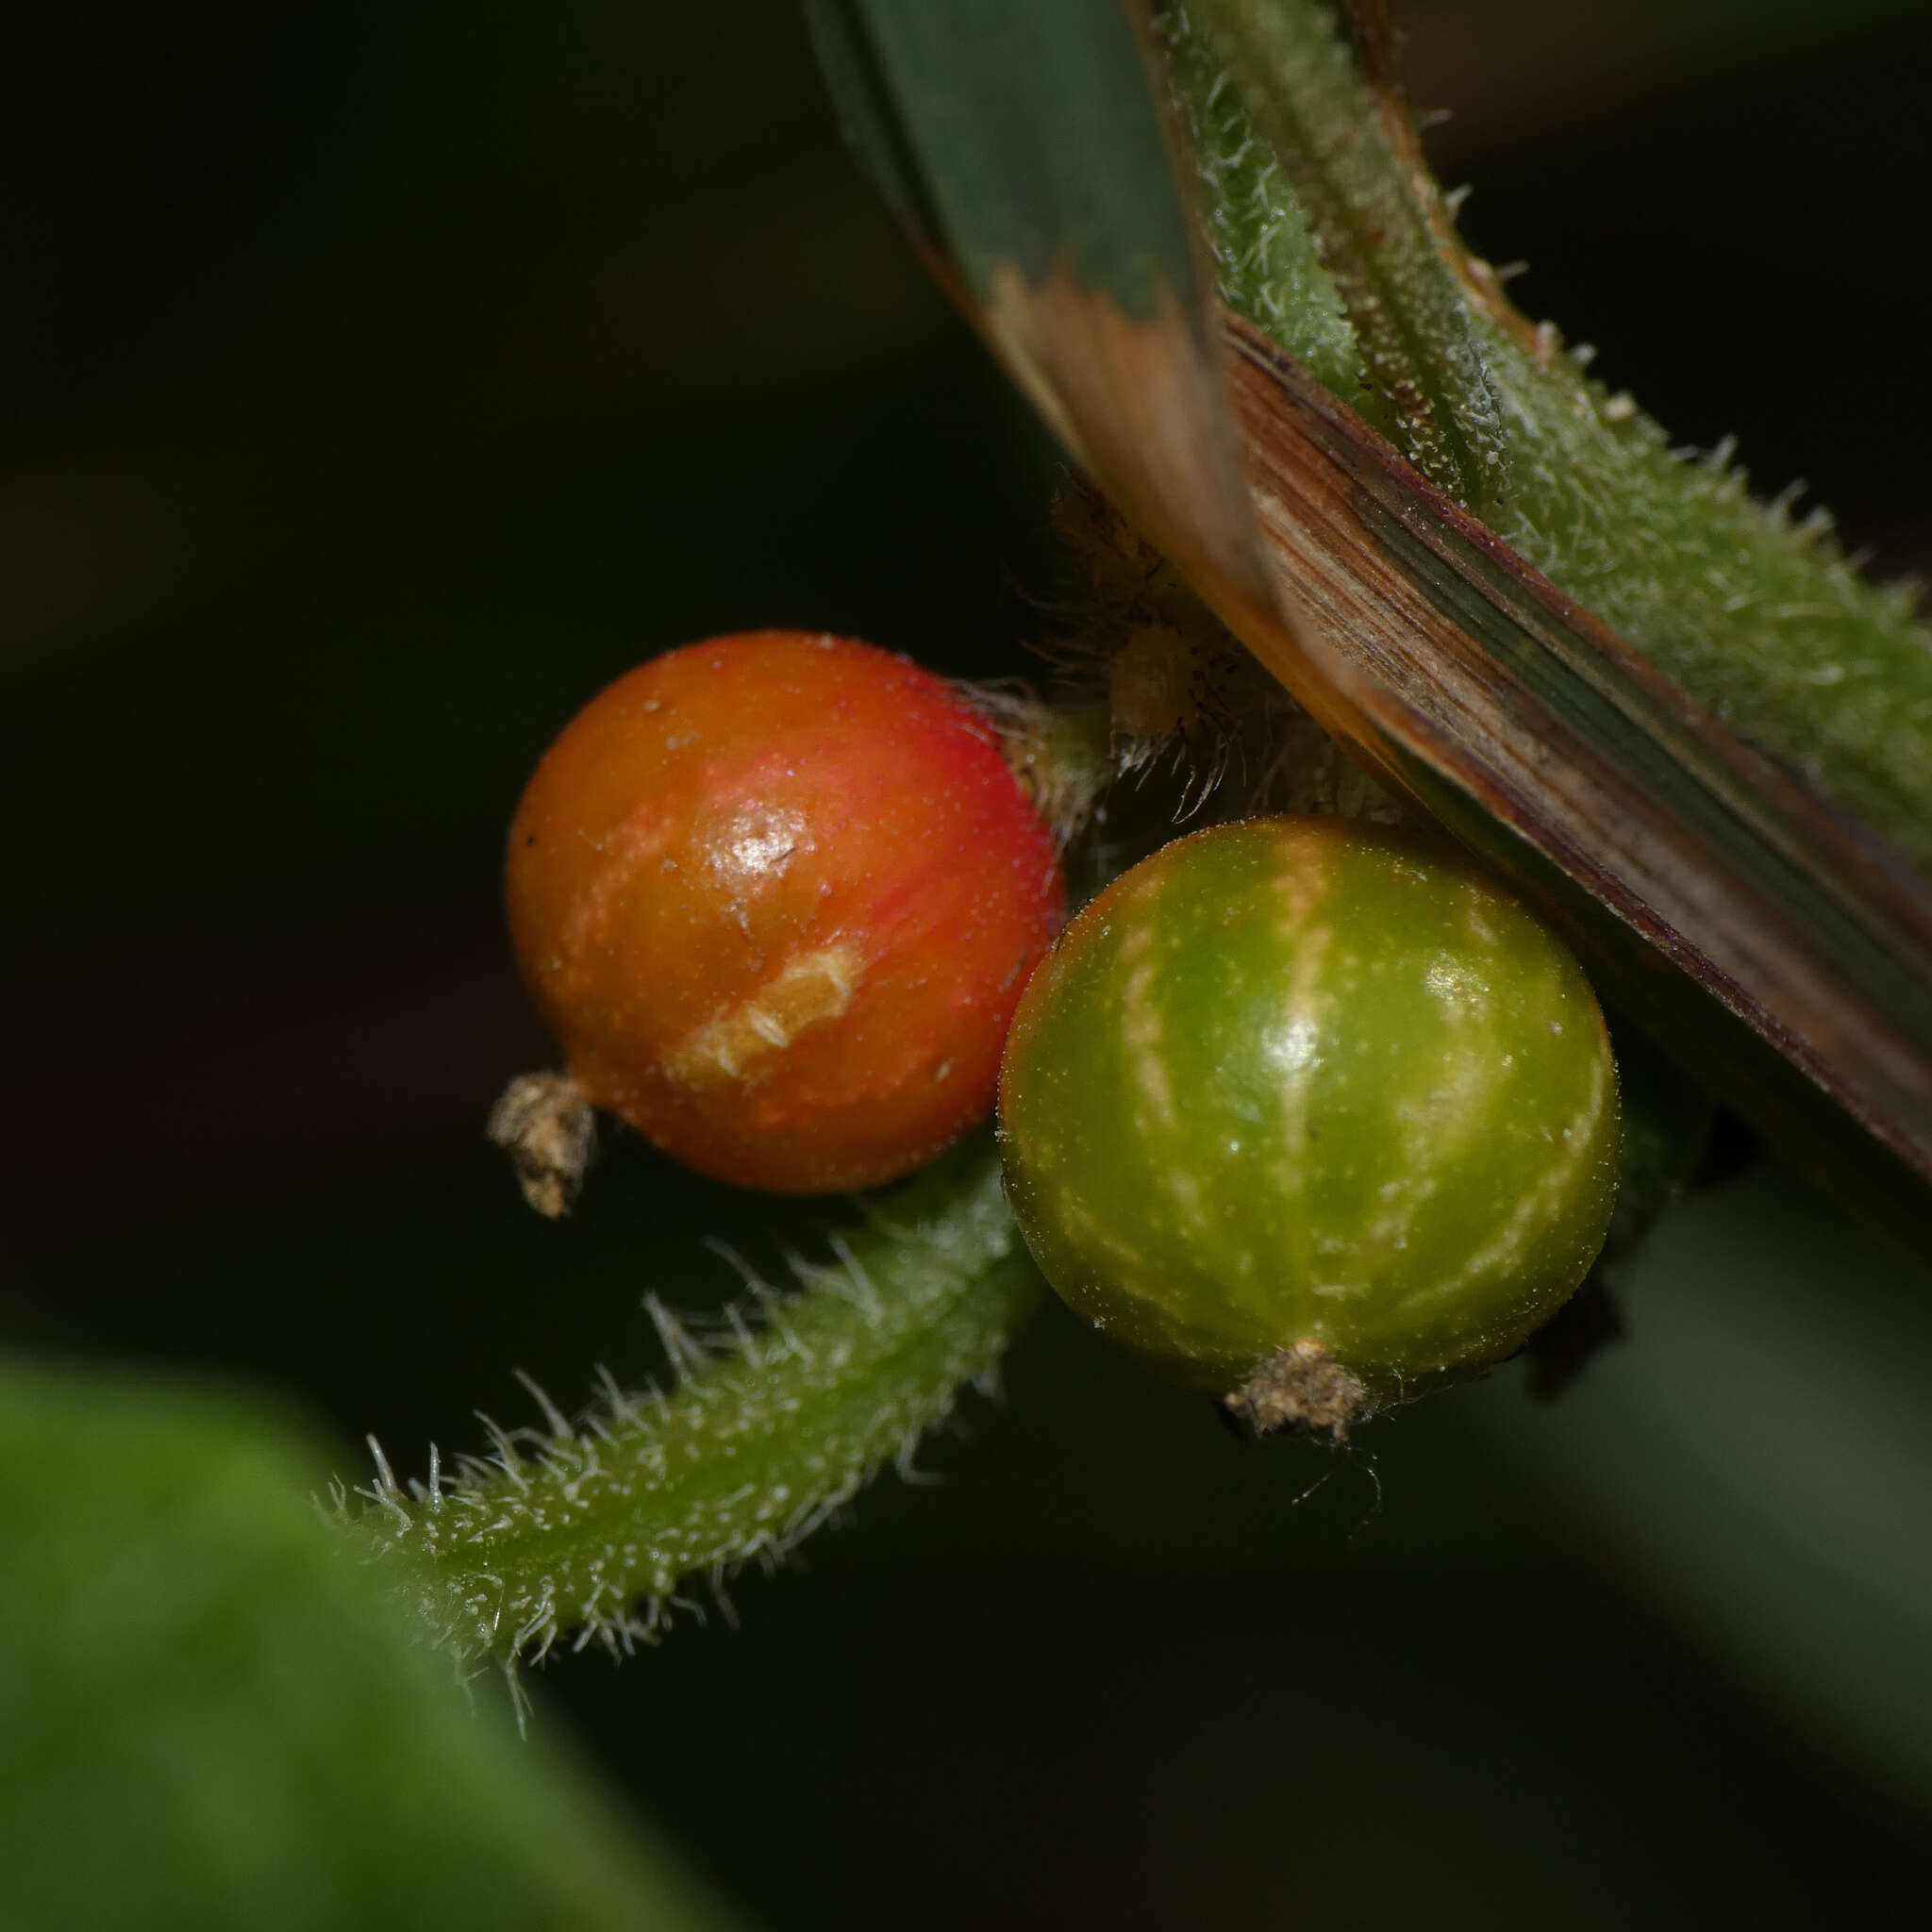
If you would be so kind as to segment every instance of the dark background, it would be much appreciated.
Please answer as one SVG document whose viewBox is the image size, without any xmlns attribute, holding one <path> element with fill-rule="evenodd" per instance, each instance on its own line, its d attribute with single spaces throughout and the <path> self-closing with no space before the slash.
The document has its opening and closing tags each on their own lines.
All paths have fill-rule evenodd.
<svg viewBox="0 0 1932 1932">
<path fill-rule="evenodd" d="M 1056 458 L 843 161 L 791 8 L 189 3 L 141 20 L 75 9 L 28 30 L 0 84 L 0 765 L 9 833 L 0 939 L 0 1340 L 58 1354 L 235 1371 L 286 1392 L 358 1471 L 369 1429 L 403 1467 L 475 1439 L 473 1407 L 520 1414 L 515 1365 L 567 1400 L 599 1359 L 634 1377 L 655 1364 L 641 1292 L 699 1305 L 728 1286 L 695 1237 L 768 1243 L 811 1221 L 673 1174 L 635 1141 L 618 1142 L 575 1221 L 537 1224 L 480 1141 L 479 1120 L 507 1074 L 547 1058 L 498 930 L 499 843 L 522 780 L 558 725 L 619 670 L 677 641 L 754 625 L 847 630 L 974 675 L 1018 670 L 1053 563 L 1043 528 Z M 1663 1235 L 1632 1293 L 1634 1339 L 1560 1411 L 1532 1409 L 1516 1372 L 1376 1428 L 1358 1455 L 1241 1451 L 1212 1422 L 1050 1311 L 1014 1355 L 1006 1400 L 926 1456 L 942 1487 L 881 1486 L 787 1578 L 742 1581 L 736 1635 L 717 1612 L 619 1672 L 588 1656 L 551 1667 L 540 1701 L 727 1890 L 780 1925 L 1284 1923 L 1562 1925 L 1881 1924 L 1932 1859 L 1932 1302 L 1791 1181 L 1762 1166 L 1706 1193 Z M 1413 93 L 1457 109 L 1433 143 L 1480 248 L 1535 263 L 1518 298 L 1560 324 L 1688 442 L 1733 432 L 1767 489 L 1804 475 L 1885 575 L 1932 560 L 1928 98 L 1932 32 L 1916 8 L 1437 4 L 1411 8 Z"/>
</svg>

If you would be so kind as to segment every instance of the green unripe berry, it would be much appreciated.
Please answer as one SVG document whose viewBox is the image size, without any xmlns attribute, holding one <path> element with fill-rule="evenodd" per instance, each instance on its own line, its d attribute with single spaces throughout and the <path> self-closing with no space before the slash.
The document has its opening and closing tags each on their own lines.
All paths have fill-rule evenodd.
<svg viewBox="0 0 1932 1932">
<path fill-rule="evenodd" d="M 1104 1331 L 1179 1378 L 1223 1394 L 1258 1428 L 1291 1423 L 1341 1434 L 1349 1423 L 1507 1356 L 1576 1289 L 1602 1244 L 1615 1195 L 1618 1139 L 1616 1078 L 1602 1012 L 1574 957 L 1526 909 L 1457 858 L 1409 835 L 1330 817 L 1246 821 L 1181 839 L 1124 874 L 1076 919 L 1026 989 L 1002 1070 L 1000 1140 L 1008 1197 L 1033 1256 L 1062 1298 Z"/>
</svg>

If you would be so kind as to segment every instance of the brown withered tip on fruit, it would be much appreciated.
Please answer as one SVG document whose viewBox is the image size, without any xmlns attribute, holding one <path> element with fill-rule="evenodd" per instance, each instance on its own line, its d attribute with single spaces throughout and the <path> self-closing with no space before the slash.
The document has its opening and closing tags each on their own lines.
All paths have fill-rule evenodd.
<svg viewBox="0 0 1932 1932">
<path fill-rule="evenodd" d="M 565 1215 L 574 1204 L 595 1149 L 594 1115 L 569 1073 L 547 1072 L 523 1074 L 511 1081 L 492 1108 L 487 1126 L 488 1138 L 509 1156 L 525 1201 L 538 1212 L 552 1220 Z"/>
<path fill-rule="evenodd" d="M 1257 1437 L 1286 1430 L 1326 1437 L 1335 1443 L 1345 1441 L 1350 1424 L 1367 1419 L 1376 1405 L 1363 1382 L 1333 1357 L 1320 1342 L 1305 1338 L 1265 1359 L 1242 1386 L 1224 1399 L 1225 1408 Z"/>
</svg>

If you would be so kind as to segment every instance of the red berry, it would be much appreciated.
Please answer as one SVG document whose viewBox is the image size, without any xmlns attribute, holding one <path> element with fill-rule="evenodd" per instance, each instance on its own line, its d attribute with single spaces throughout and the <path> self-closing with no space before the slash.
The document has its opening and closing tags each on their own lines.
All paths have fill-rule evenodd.
<svg viewBox="0 0 1932 1932">
<path fill-rule="evenodd" d="M 513 941 L 525 976 L 582 1093 L 696 1171 L 741 1185 L 802 1194 L 873 1186 L 912 1171 L 991 1109 L 1003 1041 L 1022 990 L 1058 925 L 1063 895 L 1053 840 L 1006 765 L 992 729 L 949 685 L 909 662 L 856 641 L 767 630 L 691 645 L 639 667 L 605 690 L 564 730 L 531 778 L 511 828 L 506 887 Z"/>
</svg>

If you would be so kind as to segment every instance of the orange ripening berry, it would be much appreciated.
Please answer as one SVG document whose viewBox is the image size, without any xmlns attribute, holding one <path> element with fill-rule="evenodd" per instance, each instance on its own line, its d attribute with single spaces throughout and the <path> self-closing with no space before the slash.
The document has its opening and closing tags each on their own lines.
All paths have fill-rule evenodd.
<svg viewBox="0 0 1932 1932">
<path fill-rule="evenodd" d="M 954 688 L 910 662 L 860 642 L 814 634 L 762 630 L 674 650 L 616 680 L 568 724 L 529 782 L 511 828 L 506 883 L 510 927 L 522 972 L 582 1094 L 693 1169 L 721 1180 L 786 1193 L 818 1193 L 874 1186 L 912 1171 L 991 1110 L 1003 1041 L 1022 991 L 1061 921 L 1062 889 L 1054 840 L 1007 766 L 992 728 Z"/>
</svg>

